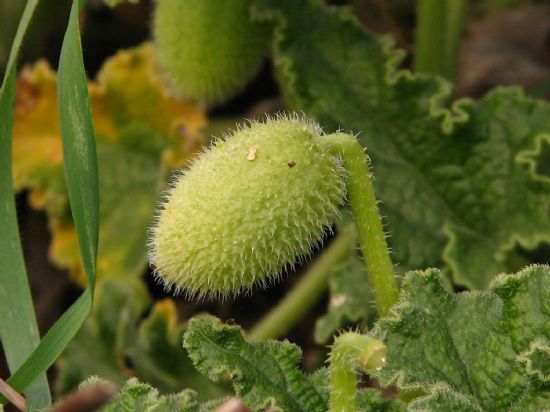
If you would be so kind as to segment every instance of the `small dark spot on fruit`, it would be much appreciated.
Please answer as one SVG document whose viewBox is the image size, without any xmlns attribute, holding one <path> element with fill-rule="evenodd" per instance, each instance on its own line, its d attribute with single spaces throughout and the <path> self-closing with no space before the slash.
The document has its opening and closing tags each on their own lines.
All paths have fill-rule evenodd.
<svg viewBox="0 0 550 412">
<path fill-rule="evenodd" d="M 288 162 L 288 164 L 289 168 L 293 168 L 296 164 L 296 162 L 294 161 L 290 161 L 292 162 Z"/>
</svg>

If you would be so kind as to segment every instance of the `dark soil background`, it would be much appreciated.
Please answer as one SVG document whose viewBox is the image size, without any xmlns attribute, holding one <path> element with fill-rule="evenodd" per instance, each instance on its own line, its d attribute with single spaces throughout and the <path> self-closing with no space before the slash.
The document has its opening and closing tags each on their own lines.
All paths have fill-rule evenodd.
<svg viewBox="0 0 550 412">
<path fill-rule="evenodd" d="M 471 1 L 468 13 L 461 51 L 456 96 L 479 97 L 496 85 L 517 84 L 523 86 L 533 96 L 550 98 L 550 1 L 487 1 Z M 17 195 L 20 228 L 29 275 L 41 332 L 45 332 L 81 292 L 68 278 L 67 273 L 56 268 L 48 260 L 49 233 L 45 214 L 29 209 L 24 192 Z M 137 45 L 150 38 L 151 1 L 142 0 L 138 5 L 125 4 L 113 9 L 107 7 L 99 0 L 89 0 L 82 16 L 82 32 L 85 66 L 90 77 L 94 77 L 104 60 L 122 48 Z M 415 5 L 414 0 L 351 0 L 332 2 L 352 6 L 363 23 L 370 31 L 392 35 L 400 47 L 408 51 L 410 57 L 414 52 Z M 257 290 L 249 296 L 225 303 L 196 304 L 181 298 L 177 299 L 180 319 L 187 319 L 196 312 L 207 310 L 225 319 L 234 319 L 245 327 L 249 326 L 278 301 L 299 278 L 299 268 L 296 275 L 284 276 L 282 281 L 267 290 Z M 70 4 L 70 0 L 43 0 L 23 48 L 20 63 L 30 63 L 42 57 L 46 58 L 52 66 L 56 68 Z M 276 84 L 273 79 L 270 63 L 266 62 L 259 75 L 243 94 L 210 112 L 211 116 L 237 115 L 245 117 L 282 105 Z M 288 335 L 289 339 L 304 348 L 304 364 L 309 368 L 316 366 L 324 350 L 312 342 L 312 329 L 316 319 L 326 310 L 326 296 Z M 0 75 L 5 65 L 10 45 L 24 2 L 16 0 L 0 0 Z M 154 298 L 167 297 L 161 287 L 156 285 L 149 273 L 143 274 Z M 0 377 L 6 378 L 9 374 L 0 350 Z M 411 57 L 404 64 L 411 66 Z"/>
</svg>

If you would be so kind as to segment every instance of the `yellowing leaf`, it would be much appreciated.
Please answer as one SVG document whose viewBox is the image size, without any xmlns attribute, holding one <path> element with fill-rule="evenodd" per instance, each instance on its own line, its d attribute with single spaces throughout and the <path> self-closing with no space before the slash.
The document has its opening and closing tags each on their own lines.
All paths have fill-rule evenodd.
<svg viewBox="0 0 550 412">
<path fill-rule="evenodd" d="M 119 53 L 105 62 L 97 77 L 97 83 L 91 83 L 90 88 L 96 132 L 109 141 L 118 141 L 124 144 L 152 151 L 165 150 L 167 141 L 177 145 L 168 149 L 171 157 L 175 156 L 181 162 L 181 154 L 198 150 L 197 139 L 200 131 L 206 124 L 203 112 L 195 105 L 180 103 L 173 99 L 168 90 L 164 86 L 157 70 L 153 49 L 150 44 L 146 44 L 137 49 Z M 144 122 L 156 132 L 161 134 L 166 141 L 158 141 L 151 139 L 139 142 L 131 140 L 142 138 L 138 135 L 121 133 L 137 122 Z"/>
<path fill-rule="evenodd" d="M 89 86 L 97 144 L 100 191 L 100 244 L 98 260 L 98 276 L 139 276 L 145 266 L 146 229 L 150 225 L 155 205 L 164 186 L 170 170 L 183 165 L 204 143 L 202 131 L 207 122 L 203 110 L 192 104 L 176 101 L 164 86 L 157 71 L 152 48 L 148 43 L 139 47 L 120 52 L 106 62 L 96 78 Z M 56 75 L 46 63 L 42 61 L 23 70 L 18 81 L 15 114 L 13 154 L 14 160 L 14 182 L 17 190 L 30 189 L 29 201 L 33 207 L 45 210 L 49 216 L 52 235 L 50 255 L 54 263 L 69 270 L 81 282 L 84 278 L 80 264 L 76 238 L 67 200 L 62 163 L 62 152 L 56 103 Z"/>
<path fill-rule="evenodd" d="M 40 61 L 32 69 L 28 67 L 24 68 L 17 83 L 17 96 L 14 114 L 13 171 L 14 180 L 16 191 L 25 187 L 36 189 L 31 192 L 30 199 L 32 206 L 39 208 L 46 208 L 54 214 L 61 214 L 66 207 L 67 202 L 65 188 L 64 189 L 62 150 L 56 103 L 56 77 L 45 61 Z"/>
</svg>

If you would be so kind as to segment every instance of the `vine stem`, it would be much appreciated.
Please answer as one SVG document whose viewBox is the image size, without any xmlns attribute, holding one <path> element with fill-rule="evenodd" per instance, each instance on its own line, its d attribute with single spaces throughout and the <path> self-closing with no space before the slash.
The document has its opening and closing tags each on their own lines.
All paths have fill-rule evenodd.
<svg viewBox="0 0 550 412">
<path fill-rule="evenodd" d="M 374 290 L 377 308 L 380 316 L 385 316 L 388 312 L 390 307 L 397 301 L 398 293 L 398 288 L 391 259 L 373 187 L 368 158 L 363 148 L 354 136 L 342 133 L 335 133 L 322 138 L 333 155 L 340 157 L 348 174 L 348 179 L 347 183 L 348 195 L 357 229 L 360 245 L 371 286 Z"/>
<path fill-rule="evenodd" d="M 456 77 L 457 60 L 465 13 L 469 0 L 418 0 L 417 5 L 416 55 L 415 60 L 415 70 L 419 72 L 438 74 L 452 81 Z"/>
<path fill-rule="evenodd" d="M 327 248 L 311 266 L 303 277 L 287 296 L 260 321 L 250 332 L 247 336 L 252 340 L 273 339 L 284 335 L 321 295 L 327 286 L 331 270 L 350 255 L 354 250 L 356 242 L 356 232 L 353 225 L 348 225 L 340 232 Z"/>
<path fill-rule="evenodd" d="M 330 364 L 329 368 L 330 376 L 330 393 L 329 412 L 357 412 L 356 398 L 358 383 L 358 370 L 378 369 L 384 366 L 387 353 L 387 349 L 383 342 L 367 335 L 363 335 L 355 332 L 346 332 L 336 338 L 334 343 L 331 348 L 329 360 Z"/>
</svg>

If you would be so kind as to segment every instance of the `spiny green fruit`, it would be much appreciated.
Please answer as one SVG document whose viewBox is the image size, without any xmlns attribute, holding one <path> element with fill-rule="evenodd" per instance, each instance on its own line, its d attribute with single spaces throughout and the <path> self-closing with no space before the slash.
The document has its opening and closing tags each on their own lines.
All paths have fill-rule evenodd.
<svg viewBox="0 0 550 412">
<path fill-rule="evenodd" d="M 220 297 L 248 289 L 254 284 L 265 286 L 281 273 L 282 269 L 310 251 L 311 246 L 322 239 L 323 231 L 336 220 L 340 206 L 345 196 L 344 173 L 338 159 L 330 155 L 319 127 L 295 117 L 280 116 L 276 119 L 268 119 L 263 123 L 254 122 L 240 128 L 230 136 L 216 142 L 183 173 L 168 192 L 163 206 L 158 213 L 156 225 L 151 231 L 150 248 L 150 261 L 165 284 L 198 296 L 214 295 Z"/>
<path fill-rule="evenodd" d="M 250 7 L 252 0 L 157 0 L 154 22 L 154 36 L 159 61 L 171 86 L 181 97 L 194 99 L 207 104 L 219 103 L 237 94 L 258 71 L 265 56 L 269 49 L 268 44 L 270 32 L 269 26 L 250 20 Z"/>
</svg>

